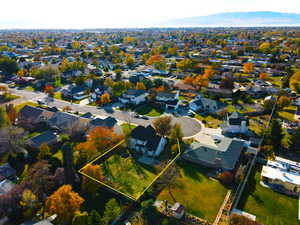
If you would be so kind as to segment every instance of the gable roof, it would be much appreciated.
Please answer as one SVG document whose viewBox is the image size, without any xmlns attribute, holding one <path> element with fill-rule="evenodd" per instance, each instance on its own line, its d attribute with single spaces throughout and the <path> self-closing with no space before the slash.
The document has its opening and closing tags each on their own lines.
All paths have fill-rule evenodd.
<svg viewBox="0 0 300 225">
<path fill-rule="evenodd" d="M 79 117 L 75 115 L 69 114 L 71 113 L 61 112 L 59 111 L 55 113 L 48 121 L 52 126 L 56 126 L 62 128 L 64 128 L 78 120 L 79 120 Z"/>
<path fill-rule="evenodd" d="M 117 120 L 115 118 L 111 117 L 108 117 L 104 119 L 98 118 L 91 120 L 90 123 L 92 126 L 101 126 L 110 128 L 114 127 L 117 123 Z"/>
<path fill-rule="evenodd" d="M 135 90 L 131 89 L 127 91 L 126 94 L 126 95 L 135 96 L 136 97 L 144 94 L 147 92 L 144 90 Z"/>
<path fill-rule="evenodd" d="M 146 127 L 140 126 L 137 127 L 132 130 L 131 135 L 132 138 L 147 142 L 146 146 L 149 151 L 156 151 L 157 147 L 159 144 L 162 137 L 158 136 L 156 133 L 155 129 L 150 125 Z"/>
<path fill-rule="evenodd" d="M 34 107 L 27 105 L 26 105 L 20 110 L 19 115 L 24 118 L 29 118 L 33 117 L 34 118 L 38 118 L 44 111 L 44 110 L 40 108 Z"/>
<path fill-rule="evenodd" d="M 176 93 L 163 92 L 159 92 L 158 94 L 157 92 L 157 97 L 171 98 L 175 98 L 176 94 Z"/>
<path fill-rule="evenodd" d="M 30 139 L 31 143 L 32 141 L 33 146 L 38 147 L 39 147 L 43 144 L 45 143 L 46 144 L 51 142 L 57 139 L 57 135 L 51 131 L 47 131 Z"/>
<path fill-rule="evenodd" d="M 15 177 L 16 173 L 16 170 L 14 168 L 13 169 L 9 163 L 6 163 L 0 166 L 0 181 L 3 178 L 11 178 L 11 179 Z"/>
</svg>

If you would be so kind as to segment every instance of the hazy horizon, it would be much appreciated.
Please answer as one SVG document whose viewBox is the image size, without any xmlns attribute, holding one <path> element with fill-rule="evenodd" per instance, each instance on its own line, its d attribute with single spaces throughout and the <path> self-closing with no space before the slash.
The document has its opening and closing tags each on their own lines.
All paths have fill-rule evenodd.
<svg viewBox="0 0 300 225">
<path fill-rule="evenodd" d="M 113 0 L 101 2 L 96 0 L 85 0 L 61 1 L 57 0 L 47 1 L 37 1 L 31 0 L 23 1 L 12 0 L 6 1 L 1 4 L 2 11 L 0 15 L 0 29 L 84 29 L 107 28 L 130 28 L 157 27 L 160 22 L 177 19 L 208 15 L 227 12 L 270 11 L 288 13 L 300 13 L 300 0 L 286 0 L 282 5 L 282 1 L 276 0 L 272 1 L 248 0 L 212 0 L 204 2 L 197 0 L 187 0 L 183 2 L 178 0 L 153 0 L 150 4 L 144 3 L 140 0 L 133 0 L 123 1 Z"/>
</svg>

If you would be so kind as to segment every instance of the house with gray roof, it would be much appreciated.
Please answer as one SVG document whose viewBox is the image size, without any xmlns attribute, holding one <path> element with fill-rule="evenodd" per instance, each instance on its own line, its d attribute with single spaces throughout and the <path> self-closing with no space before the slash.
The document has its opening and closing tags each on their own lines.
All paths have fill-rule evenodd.
<svg viewBox="0 0 300 225">
<path fill-rule="evenodd" d="M 141 103 L 146 101 L 147 99 L 148 93 L 144 90 L 128 90 L 127 92 L 122 95 L 119 99 L 123 104 L 132 104 L 137 105 Z"/>
<path fill-rule="evenodd" d="M 217 114 L 227 108 L 227 105 L 224 103 L 211 99 L 200 96 L 199 96 L 189 103 L 189 107 L 192 111 L 197 112 L 206 112 L 212 114 Z"/>
<path fill-rule="evenodd" d="M 193 142 L 190 146 L 189 150 L 183 153 L 182 157 L 186 160 L 199 165 L 211 168 L 227 170 L 231 170 L 235 169 L 237 163 L 244 148 L 245 144 L 244 140 L 236 139 L 225 138 L 215 139 L 215 143 L 211 145 L 199 143 L 200 142 Z"/>
<path fill-rule="evenodd" d="M 35 148 L 39 148 L 42 144 L 52 145 L 57 143 L 58 141 L 58 135 L 55 133 L 51 131 L 47 131 L 34 137 L 29 140 L 29 145 Z"/>
</svg>

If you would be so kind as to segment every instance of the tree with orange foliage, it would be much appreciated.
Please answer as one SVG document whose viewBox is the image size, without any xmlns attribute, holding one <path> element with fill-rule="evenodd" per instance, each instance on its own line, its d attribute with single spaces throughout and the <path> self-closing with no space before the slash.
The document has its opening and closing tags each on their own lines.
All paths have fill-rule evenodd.
<svg viewBox="0 0 300 225">
<path fill-rule="evenodd" d="M 75 156 L 81 163 L 87 162 L 87 161 L 91 160 L 98 155 L 105 152 L 106 151 L 111 147 L 119 142 L 123 139 L 123 135 L 119 135 L 114 132 L 114 129 L 110 129 L 105 127 L 99 127 L 96 127 L 89 132 L 88 136 L 86 141 L 78 144 L 75 148 L 76 153 Z"/>
<path fill-rule="evenodd" d="M 100 99 L 100 103 L 103 105 L 110 103 L 111 101 L 109 93 L 106 93 L 102 94 Z"/>
<path fill-rule="evenodd" d="M 26 69 L 20 69 L 17 73 L 18 76 L 20 77 L 24 77 L 26 75 L 27 71 Z"/>
<path fill-rule="evenodd" d="M 192 85 L 194 81 L 194 78 L 192 76 L 188 76 L 184 78 L 183 83 Z"/>
<path fill-rule="evenodd" d="M 264 72 L 262 72 L 261 74 L 260 72 L 259 79 L 264 80 L 266 80 L 268 78 L 268 74 Z"/>
<path fill-rule="evenodd" d="M 204 71 L 203 77 L 206 79 L 210 79 L 214 74 L 214 70 L 212 66 L 207 66 Z"/>
<path fill-rule="evenodd" d="M 249 62 L 251 63 L 246 63 L 243 65 L 243 69 L 244 73 L 252 73 L 254 69 L 254 67 L 253 63 Z"/>
<path fill-rule="evenodd" d="M 47 84 L 44 89 L 44 92 L 48 94 L 49 95 L 53 95 L 54 93 L 54 89 L 52 85 L 51 84 Z"/>
<path fill-rule="evenodd" d="M 158 53 L 157 53 L 153 55 L 146 61 L 147 66 L 148 65 L 152 65 L 157 69 L 163 70 L 166 69 L 167 64 L 166 66 L 165 58 Z"/>
<path fill-rule="evenodd" d="M 203 87 L 207 87 L 208 85 L 208 79 L 201 75 L 198 75 L 194 80 L 193 84 L 199 88 L 200 91 L 202 88 Z"/>
<path fill-rule="evenodd" d="M 165 86 L 160 86 L 156 88 L 154 88 L 154 91 L 158 93 L 159 92 L 164 92 L 166 90 Z"/>
<path fill-rule="evenodd" d="M 56 214 L 57 216 L 56 220 L 58 224 L 70 224 L 76 212 L 80 211 L 80 208 L 84 200 L 79 194 L 73 191 L 72 190 L 72 186 L 70 185 L 63 185 L 50 196 L 47 198 L 45 207 L 46 209 L 47 214 L 50 215 Z"/>
<path fill-rule="evenodd" d="M 83 170 L 82 172 L 87 175 L 95 179 L 100 181 L 104 179 L 104 177 L 102 169 L 100 166 L 101 165 L 96 165 L 88 164 Z M 92 194 L 96 192 L 99 187 L 98 185 L 97 187 L 97 182 L 96 182 L 89 178 L 85 176 L 83 176 L 82 181 L 82 190 L 83 190 L 87 193 Z"/>
<path fill-rule="evenodd" d="M 8 104 L 10 105 L 6 105 L 6 113 L 9 120 L 11 124 L 14 124 L 17 118 L 18 114 L 13 104 Z"/>
<path fill-rule="evenodd" d="M 145 90 L 146 88 L 143 82 L 137 82 L 136 87 L 137 90 Z"/>
</svg>

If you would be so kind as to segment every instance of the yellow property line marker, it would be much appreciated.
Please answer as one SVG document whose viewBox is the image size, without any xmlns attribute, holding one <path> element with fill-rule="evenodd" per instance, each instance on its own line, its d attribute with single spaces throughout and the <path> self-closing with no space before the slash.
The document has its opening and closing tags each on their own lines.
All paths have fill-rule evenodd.
<svg viewBox="0 0 300 225">
<path fill-rule="evenodd" d="M 125 139 L 124 139 L 117 144 L 101 155 L 97 157 L 88 163 L 82 168 L 79 170 L 78 171 L 81 175 L 85 176 L 90 179 L 112 190 L 134 201 L 138 201 L 141 196 L 156 182 L 158 178 L 162 176 L 166 171 L 179 157 L 181 153 L 181 149 L 180 146 L 179 141 L 177 138 L 177 143 L 179 152 L 178 153 L 172 161 L 155 177 L 145 189 L 141 192 L 139 192 L 140 194 L 136 197 L 131 196 L 119 190 L 118 190 L 111 186 L 92 177 L 82 172 L 86 167 L 99 159 L 103 157 L 109 153 L 117 147 L 125 142 Z"/>
</svg>

